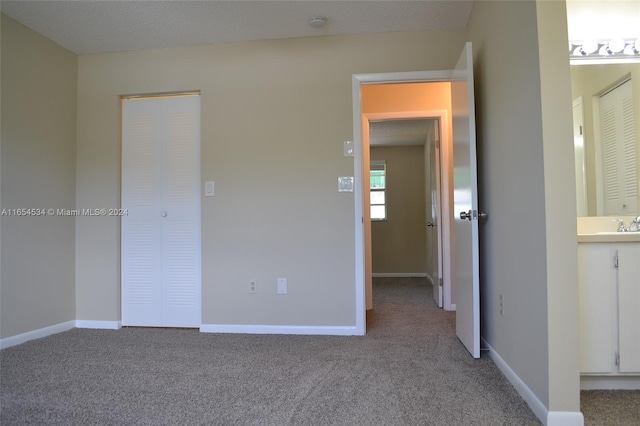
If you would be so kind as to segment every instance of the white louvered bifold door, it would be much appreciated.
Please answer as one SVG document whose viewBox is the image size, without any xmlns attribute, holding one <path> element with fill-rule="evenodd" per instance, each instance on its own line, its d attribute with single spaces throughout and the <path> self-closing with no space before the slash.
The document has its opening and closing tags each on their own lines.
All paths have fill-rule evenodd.
<svg viewBox="0 0 640 426">
<path fill-rule="evenodd" d="M 199 177 L 200 173 L 200 96 L 155 98 L 128 100 L 123 102 L 122 191 L 122 208 L 129 212 L 122 219 L 121 263 L 122 295 L 122 324 L 140 326 L 197 327 L 201 324 L 200 291 L 201 286 Z"/>
<path fill-rule="evenodd" d="M 200 326 L 200 282 L 201 278 L 200 251 L 200 197 L 199 181 L 200 171 L 200 96 L 162 99 L 172 107 L 164 109 L 163 124 L 163 133 L 165 137 L 163 145 L 162 203 L 163 207 L 162 245 L 163 249 L 162 276 L 162 326 L 178 327 Z"/>
<path fill-rule="evenodd" d="M 600 119 L 602 151 L 603 189 L 604 214 L 627 214 L 632 215 L 638 213 L 638 185 L 636 165 L 636 144 L 634 128 L 634 108 L 632 95 L 631 82 L 628 81 L 600 97 Z"/>
</svg>

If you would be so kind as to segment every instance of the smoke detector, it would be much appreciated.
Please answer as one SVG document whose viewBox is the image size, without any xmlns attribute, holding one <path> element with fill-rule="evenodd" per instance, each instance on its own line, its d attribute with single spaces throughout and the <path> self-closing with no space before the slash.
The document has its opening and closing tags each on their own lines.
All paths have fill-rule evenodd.
<svg viewBox="0 0 640 426">
<path fill-rule="evenodd" d="M 318 28 L 322 27 L 327 24 L 327 19 L 323 17 L 317 16 L 315 17 L 314 17 L 309 20 L 309 24 L 311 27 Z"/>
</svg>

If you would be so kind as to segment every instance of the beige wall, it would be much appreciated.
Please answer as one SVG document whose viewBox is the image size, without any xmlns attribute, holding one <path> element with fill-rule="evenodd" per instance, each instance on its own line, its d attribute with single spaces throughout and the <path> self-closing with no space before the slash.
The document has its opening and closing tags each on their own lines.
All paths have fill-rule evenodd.
<svg viewBox="0 0 640 426">
<path fill-rule="evenodd" d="M 568 40 L 567 29 L 566 4 L 559 1 L 536 0 L 538 39 L 540 60 L 541 104 L 543 131 L 546 253 L 547 273 L 548 351 L 549 364 L 548 379 L 549 394 L 548 409 L 554 412 L 580 412 L 579 339 L 577 233 L 576 211 L 575 158 L 573 144 L 568 142 L 573 140 L 570 71 L 566 48 L 562 43 Z"/>
<path fill-rule="evenodd" d="M 576 238 L 575 219 L 575 181 L 573 177 L 573 153 L 571 141 L 571 106 L 568 58 L 566 50 L 566 12 L 564 2 L 526 1 L 514 2 L 475 2 L 469 25 L 470 38 L 474 45 L 479 167 L 480 208 L 489 212 L 489 219 L 481 228 L 481 267 L 482 335 L 549 410 L 558 411 L 579 411 Z M 499 315 L 499 295 L 504 297 L 504 315 Z"/>
<path fill-rule="evenodd" d="M 613 84 L 618 83 L 627 76 L 631 77 L 632 90 L 634 98 L 634 105 L 636 118 L 640 113 L 640 64 L 630 64 L 584 65 L 572 66 L 571 77 L 572 96 L 574 100 L 581 96 L 583 100 L 584 122 L 584 137 L 586 156 L 586 166 L 588 209 L 588 215 L 597 216 L 596 173 L 596 151 L 594 137 L 594 102 L 593 98 L 598 97 L 605 91 L 611 88 Z M 637 146 L 637 169 L 640 174 L 640 119 L 635 119 L 635 131 Z M 637 204 L 640 206 L 640 196 Z"/>
<path fill-rule="evenodd" d="M 424 146 L 401 146 L 387 147 L 371 147 L 371 161 L 386 161 L 387 177 L 386 181 L 387 221 L 372 221 L 372 259 L 373 273 L 427 273 L 425 194 L 425 181 Z"/>
<path fill-rule="evenodd" d="M 75 205 L 75 172 L 77 56 L 14 21 L 2 15 L 1 108 L 2 123 L 1 170 L 2 174 L 1 201 L 2 209 L 73 209 Z M 0 337 L 6 337 L 65 322 L 75 319 L 74 251 L 75 241 L 74 217 L 27 217 L 3 216 L 1 220 L 2 238 L 1 279 L 2 285 Z"/>
<path fill-rule="evenodd" d="M 462 30 L 327 37 L 216 45 L 187 48 L 83 56 L 79 58 L 77 197 L 78 207 L 108 207 L 120 204 L 120 176 L 119 95 L 197 89 L 202 91 L 202 180 L 216 181 L 216 196 L 202 200 L 203 324 L 355 325 L 354 195 L 337 191 L 337 177 L 353 175 L 353 158 L 342 156 L 342 141 L 352 139 L 351 74 L 452 68 L 467 33 Z M 119 222 L 115 219 L 77 219 L 77 317 L 84 320 L 119 320 Z M 275 295 L 276 277 L 289 278 L 289 295 Z M 258 294 L 248 294 L 249 279 L 258 279 Z"/>
</svg>

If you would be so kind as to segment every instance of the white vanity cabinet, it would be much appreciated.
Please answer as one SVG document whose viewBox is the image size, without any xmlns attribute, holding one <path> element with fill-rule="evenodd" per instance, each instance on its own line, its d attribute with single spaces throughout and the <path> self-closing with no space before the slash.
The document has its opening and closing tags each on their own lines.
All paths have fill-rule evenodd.
<svg viewBox="0 0 640 426">
<path fill-rule="evenodd" d="M 578 244 L 579 279 L 580 339 L 580 370 L 582 375 L 609 375 L 613 376 L 640 375 L 640 242 L 584 242 Z"/>
</svg>

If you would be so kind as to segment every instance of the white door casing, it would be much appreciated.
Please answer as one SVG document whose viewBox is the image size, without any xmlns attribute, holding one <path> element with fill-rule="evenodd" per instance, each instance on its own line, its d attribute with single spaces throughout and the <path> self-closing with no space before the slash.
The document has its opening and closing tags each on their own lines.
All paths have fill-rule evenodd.
<svg viewBox="0 0 640 426">
<path fill-rule="evenodd" d="M 454 175 L 453 181 L 454 189 L 454 245 L 452 258 L 454 263 L 454 279 L 456 291 L 456 334 L 474 358 L 480 358 L 480 315 L 479 292 L 479 231 L 478 222 L 479 216 L 477 186 L 476 144 L 472 49 L 471 43 L 467 43 L 452 74 L 453 145 Z"/>
<path fill-rule="evenodd" d="M 122 325 L 181 327 L 198 327 L 201 323 L 201 249 L 200 220 L 200 96 L 174 96 L 123 100 L 122 207 L 129 212 L 122 219 L 121 261 L 122 279 Z"/>
</svg>

